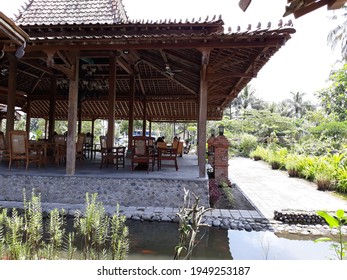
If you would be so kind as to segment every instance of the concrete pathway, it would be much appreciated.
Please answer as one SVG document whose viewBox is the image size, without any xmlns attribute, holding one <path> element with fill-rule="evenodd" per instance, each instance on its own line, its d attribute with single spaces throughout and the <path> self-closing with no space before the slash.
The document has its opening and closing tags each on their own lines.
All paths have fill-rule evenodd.
<svg viewBox="0 0 347 280">
<path fill-rule="evenodd" d="M 242 158 L 234 158 L 229 161 L 229 177 L 232 183 L 236 183 L 246 196 L 259 211 L 262 215 L 268 219 L 273 219 L 274 211 L 289 210 L 296 210 L 315 211 L 319 210 L 334 211 L 338 209 L 342 209 L 347 210 L 347 201 L 337 197 L 331 193 L 327 192 L 318 191 L 315 183 L 309 182 L 303 179 L 289 177 L 286 171 L 274 170 L 266 163 L 262 161 L 254 161 L 250 159 Z"/>
</svg>

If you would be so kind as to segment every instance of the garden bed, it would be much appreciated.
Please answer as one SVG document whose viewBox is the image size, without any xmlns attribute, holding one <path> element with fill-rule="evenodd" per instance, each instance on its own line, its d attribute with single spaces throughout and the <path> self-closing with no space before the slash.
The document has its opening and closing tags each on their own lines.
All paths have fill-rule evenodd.
<svg viewBox="0 0 347 280">
<path fill-rule="evenodd" d="M 242 210 L 256 210 L 254 206 L 252 204 L 239 188 L 236 184 L 232 184 L 229 188 L 228 191 L 230 191 L 231 196 L 227 197 L 229 196 L 223 191 L 220 191 L 220 196 L 216 202 L 213 206 L 214 208 L 221 209 Z M 232 199 L 229 198 L 232 197 Z"/>
</svg>

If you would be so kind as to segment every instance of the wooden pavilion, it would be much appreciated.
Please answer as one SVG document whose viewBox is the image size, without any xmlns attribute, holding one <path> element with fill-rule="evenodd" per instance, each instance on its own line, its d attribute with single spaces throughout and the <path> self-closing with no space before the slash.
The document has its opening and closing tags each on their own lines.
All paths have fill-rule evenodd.
<svg viewBox="0 0 347 280">
<path fill-rule="evenodd" d="M 290 15 L 294 15 L 295 18 L 298 18 L 314 11 L 326 5 L 328 10 L 334 10 L 342 8 L 345 4 L 346 4 L 347 0 L 287 0 L 287 4 L 285 7 L 285 11 L 283 15 L 285 17 Z M 249 5 L 251 4 L 252 0 L 240 0 L 239 3 L 240 8 L 244 11 L 246 11 Z M 262 0 L 257 0 L 260 1 Z"/>
<path fill-rule="evenodd" d="M 77 130 L 81 130 L 81 120 L 108 119 L 108 135 L 113 136 L 115 119 L 129 119 L 129 137 L 131 137 L 135 118 L 143 121 L 143 130 L 146 131 L 146 121 L 186 121 L 198 123 L 198 147 L 199 177 L 205 177 L 206 120 L 218 120 L 222 118 L 223 110 L 254 77 L 276 52 L 282 47 L 295 31 L 290 24 L 283 24 L 282 20 L 274 26 L 270 24 L 253 26 L 249 25 L 246 30 L 228 28 L 224 30 L 224 21 L 220 17 L 192 19 L 191 21 L 174 20 L 150 21 L 132 21 L 128 17 L 121 0 L 86 0 L 72 1 L 30 0 L 14 21 L 29 37 L 26 43 L 1 38 L 0 47 L 6 54 L 0 61 L 0 103 L 7 104 L 8 112 L 6 123 L 6 131 L 12 130 L 14 126 L 12 110 L 17 106 L 27 113 L 28 125 L 31 118 L 45 118 L 48 122 L 49 139 L 53 134 L 55 120 L 68 120 L 67 155 L 66 173 L 72 176 L 75 172 L 75 138 Z M 15 55 L 19 44 L 23 52 L 21 56 Z M 108 137 L 108 141 L 113 142 L 114 138 Z"/>
</svg>

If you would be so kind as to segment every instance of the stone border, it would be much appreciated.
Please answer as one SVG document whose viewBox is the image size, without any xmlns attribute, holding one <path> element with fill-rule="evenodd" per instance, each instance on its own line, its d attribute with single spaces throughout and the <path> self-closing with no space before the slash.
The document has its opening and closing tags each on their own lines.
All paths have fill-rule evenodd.
<svg viewBox="0 0 347 280">
<path fill-rule="evenodd" d="M 287 224 L 280 221 L 273 220 L 269 221 L 256 211 L 217 209 L 212 209 L 205 214 L 202 221 L 206 225 L 219 228 L 222 230 L 258 231 L 268 231 L 276 233 L 284 233 L 301 234 L 307 236 L 324 236 L 335 235 L 338 233 L 336 228 L 331 229 L 328 225 L 315 225 Z M 120 213 L 130 220 L 142 222 L 168 222 L 177 223 L 178 219 L 176 215 L 179 211 L 179 208 L 159 207 L 150 207 L 120 206 Z M 77 210 L 83 212 L 85 204 L 78 204 L 42 203 L 42 208 L 45 216 L 54 209 L 64 209 L 67 216 L 74 216 Z M 0 201 L 0 207 L 10 209 L 12 208 L 23 209 L 23 202 L 18 202 Z M 113 215 L 116 211 L 116 206 L 112 206 L 104 205 L 107 215 Z M 347 227 L 343 226 L 343 234 L 347 236 Z"/>
<path fill-rule="evenodd" d="M 145 179 L 117 178 L 81 176 L 37 176 L 15 175 L 0 175 L 0 201 L 23 201 L 23 189 L 25 189 L 27 198 L 31 197 L 32 188 L 36 193 L 40 193 L 42 202 L 52 203 L 75 204 L 84 204 L 86 192 L 91 193 L 98 193 L 98 200 L 105 205 L 117 205 L 117 203 L 125 206 L 138 205 L 149 207 L 151 206 L 162 207 L 180 207 L 184 199 L 184 189 L 188 190 L 200 197 L 200 204 L 206 207 L 209 207 L 209 196 L 208 179 L 202 180 L 172 179 Z"/>
<path fill-rule="evenodd" d="M 325 225 L 327 224 L 323 218 L 318 215 L 314 212 L 306 211 L 274 211 L 274 220 L 280 221 L 286 224 L 294 224 L 311 225 L 315 225 L 319 224 L 321 225 Z"/>
</svg>

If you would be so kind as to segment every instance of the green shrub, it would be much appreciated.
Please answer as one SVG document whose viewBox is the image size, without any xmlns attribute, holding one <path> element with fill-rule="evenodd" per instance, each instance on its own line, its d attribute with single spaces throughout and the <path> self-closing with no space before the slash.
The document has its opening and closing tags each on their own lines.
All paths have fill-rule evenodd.
<svg viewBox="0 0 347 280">
<path fill-rule="evenodd" d="M 266 160 L 268 155 L 268 150 L 262 146 L 256 146 L 258 147 L 254 150 L 250 152 L 249 156 L 255 160 Z"/>
<path fill-rule="evenodd" d="M 287 170 L 289 177 L 299 177 L 299 168 L 300 170 L 299 164 L 300 160 L 300 156 L 296 154 L 289 154 L 286 158 L 285 165 L 285 169 Z"/>
<path fill-rule="evenodd" d="M 239 146 L 239 151 L 240 155 L 247 157 L 249 157 L 251 151 L 256 149 L 256 148 L 258 144 L 257 139 L 255 136 L 248 134 L 245 134 L 241 135 Z"/>
<path fill-rule="evenodd" d="M 345 166 L 341 166 L 337 171 L 337 186 L 336 186 L 338 191 L 342 193 L 347 193 L 347 167 Z"/>
<path fill-rule="evenodd" d="M 270 150 L 268 155 L 267 162 L 271 165 L 272 169 L 281 169 L 285 167 L 286 158 L 288 154 L 288 150 L 285 148 L 279 148 L 281 149 L 274 150 Z"/>
<path fill-rule="evenodd" d="M 302 157 L 300 163 L 301 167 L 302 167 L 300 172 L 299 170 L 299 177 L 305 178 L 306 179 L 310 181 L 313 181 L 315 177 L 316 169 L 317 168 L 316 165 L 318 163 L 318 159 L 317 157 L 309 156 L 305 156 L 307 157 Z"/>
<path fill-rule="evenodd" d="M 347 135 L 347 121 L 343 121 L 345 122 L 333 122 L 323 123 L 317 126 L 310 129 L 310 132 L 316 137 L 321 139 L 332 138 L 338 139 L 339 138 L 345 138 Z"/>
</svg>

